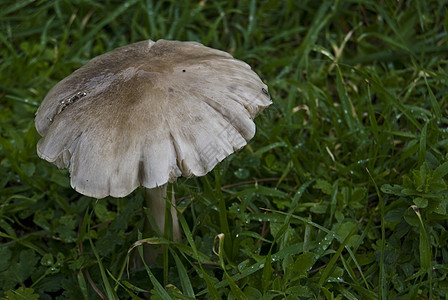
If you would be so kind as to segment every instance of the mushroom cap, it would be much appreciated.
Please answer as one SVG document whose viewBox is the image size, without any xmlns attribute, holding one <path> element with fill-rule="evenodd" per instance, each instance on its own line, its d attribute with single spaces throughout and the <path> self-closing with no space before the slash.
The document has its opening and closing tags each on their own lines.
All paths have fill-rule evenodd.
<svg viewBox="0 0 448 300">
<path fill-rule="evenodd" d="M 55 164 L 60 168 L 68 168 L 71 175 L 71 185 L 78 193 L 97 198 L 109 196 L 124 197 L 141 185 L 147 188 L 154 188 L 176 180 L 181 175 L 186 177 L 206 175 L 218 163 L 236 150 L 244 146 L 255 134 L 254 118 L 266 107 L 272 103 L 266 86 L 248 64 L 233 58 L 230 54 L 204 46 L 200 43 L 160 40 L 156 41 L 147 40 L 125 46 L 96 57 L 54 86 L 45 97 L 36 114 L 35 123 L 37 131 L 42 137 L 37 146 L 37 152 L 40 157 Z"/>
</svg>

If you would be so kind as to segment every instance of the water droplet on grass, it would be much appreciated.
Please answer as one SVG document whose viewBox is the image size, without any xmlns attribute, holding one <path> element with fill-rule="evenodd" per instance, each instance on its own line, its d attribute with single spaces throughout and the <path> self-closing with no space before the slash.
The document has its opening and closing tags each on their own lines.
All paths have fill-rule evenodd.
<svg viewBox="0 0 448 300">
<path fill-rule="evenodd" d="M 237 178 L 241 179 L 245 179 L 249 177 L 250 173 L 249 170 L 248 170 L 244 168 L 240 168 L 234 172 L 234 174 Z"/>
</svg>

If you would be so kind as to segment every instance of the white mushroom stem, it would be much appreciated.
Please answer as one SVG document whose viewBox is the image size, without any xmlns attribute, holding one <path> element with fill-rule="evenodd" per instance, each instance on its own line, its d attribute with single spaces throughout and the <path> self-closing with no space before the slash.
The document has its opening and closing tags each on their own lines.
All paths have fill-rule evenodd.
<svg viewBox="0 0 448 300">
<path fill-rule="evenodd" d="M 146 188 L 145 191 L 145 198 L 147 207 L 149 208 L 154 218 L 156 224 L 163 235 L 165 232 L 165 223 L 167 190 L 167 184 L 162 185 L 162 186 L 150 189 Z M 171 210 L 170 210 L 172 222 L 173 240 L 176 241 L 180 241 L 181 237 L 179 224 L 176 210 L 174 207 L 175 203 L 174 190 L 172 196 L 172 201 Z M 146 223 L 149 224 L 149 222 Z"/>
<path fill-rule="evenodd" d="M 152 227 L 148 217 L 145 217 L 144 224 L 144 238 L 152 236 L 154 231 L 159 232 L 164 236 L 167 228 L 171 227 L 173 240 L 177 242 L 181 240 L 181 236 L 176 209 L 172 206 L 175 204 L 174 189 L 172 193 L 172 203 L 170 211 L 172 223 L 172 226 L 166 226 L 165 221 L 167 213 L 167 184 L 162 185 L 162 186 L 150 189 L 145 187 L 145 195 L 146 206 L 150 211 L 157 227 L 156 229 Z M 156 258 L 161 252 L 161 248 L 153 245 L 143 245 L 143 256 L 146 263 L 150 265 L 156 263 Z M 137 251 L 135 254 L 135 266 L 138 268 L 144 266 Z"/>
</svg>

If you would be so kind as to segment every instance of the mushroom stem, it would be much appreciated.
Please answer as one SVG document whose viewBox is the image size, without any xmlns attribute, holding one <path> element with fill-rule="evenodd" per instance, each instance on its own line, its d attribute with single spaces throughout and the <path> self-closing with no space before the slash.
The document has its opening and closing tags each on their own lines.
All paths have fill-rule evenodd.
<svg viewBox="0 0 448 300">
<path fill-rule="evenodd" d="M 153 215 L 156 224 L 161 233 L 164 234 L 166 229 L 165 224 L 166 209 L 167 201 L 167 184 L 162 185 L 162 186 L 151 189 L 145 189 L 145 198 L 147 207 L 148 207 Z M 172 194 L 170 214 L 171 214 L 173 239 L 175 241 L 180 241 L 181 237 L 177 214 L 175 206 L 174 188 Z"/>
<path fill-rule="evenodd" d="M 166 229 L 172 227 L 172 236 L 174 241 L 181 241 L 181 236 L 180 229 L 178 221 L 177 212 L 174 206 L 175 204 L 174 189 L 172 193 L 170 215 L 171 213 L 172 226 L 167 226 L 165 219 L 167 214 L 167 184 L 162 185 L 162 186 L 151 189 L 145 188 L 145 197 L 146 205 L 149 209 L 159 230 L 163 234 L 165 234 Z M 154 250 L 152 247 L 144 247 L 144 254 L 145 260 L 149 263 L 154 263 L 155 259 L 159 252 Z M 145 218 L 144 225 L 144 232 L 147 234 L 154 231 L 155 228 L 152 228 L 148 219 L 149 218 Z"/>
</svg>

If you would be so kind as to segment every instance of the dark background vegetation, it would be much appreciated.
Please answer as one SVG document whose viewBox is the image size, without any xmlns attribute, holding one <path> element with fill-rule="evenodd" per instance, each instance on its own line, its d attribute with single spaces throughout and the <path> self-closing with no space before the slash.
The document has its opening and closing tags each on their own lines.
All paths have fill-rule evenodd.
<svg viewBox="0 0 448 300">
<path fill-rule="evenodd" d="M 141 299 L 151 291 L 155 299 L 217 299 L 427 299 L 445 299 L 448 292 L 447 202 L 448 144 L 447 94 L 448 90 L 447 1 L 416 0 L 402 1 L 369 0 L 325 1 L 164 1 L 138 0 L 116 1 L 69 0 L 37 1 L 29 0 L 5 1 L 0 2 L 0 293 L 1 299 Z M 183 243 L 176 244 L 163 237 L 155 237 L 147 241 L 168 245 L 158 264 L 126 272 L 127 252 L 139 237 L 143 208 L 142 192 L 138 190 L 124 199 L 107 198 L 97 201 L 74 192 L 70 187 L 68 173 L 37 157 L 36 144 L 39 138 L 34 127 L 34 112 L 50 88 L 92 58 L 117 47 L 141 40 L 162 39 L 194 40 L 225 51 L 250 64 L 268 85 L 274 104 L 256 119 L 258 133 L 248 146 L 227 159 L 208 175 L 197 179 L 179 179 L 175 185 L 176 195 L 182 214 Z"/>
</svg>

